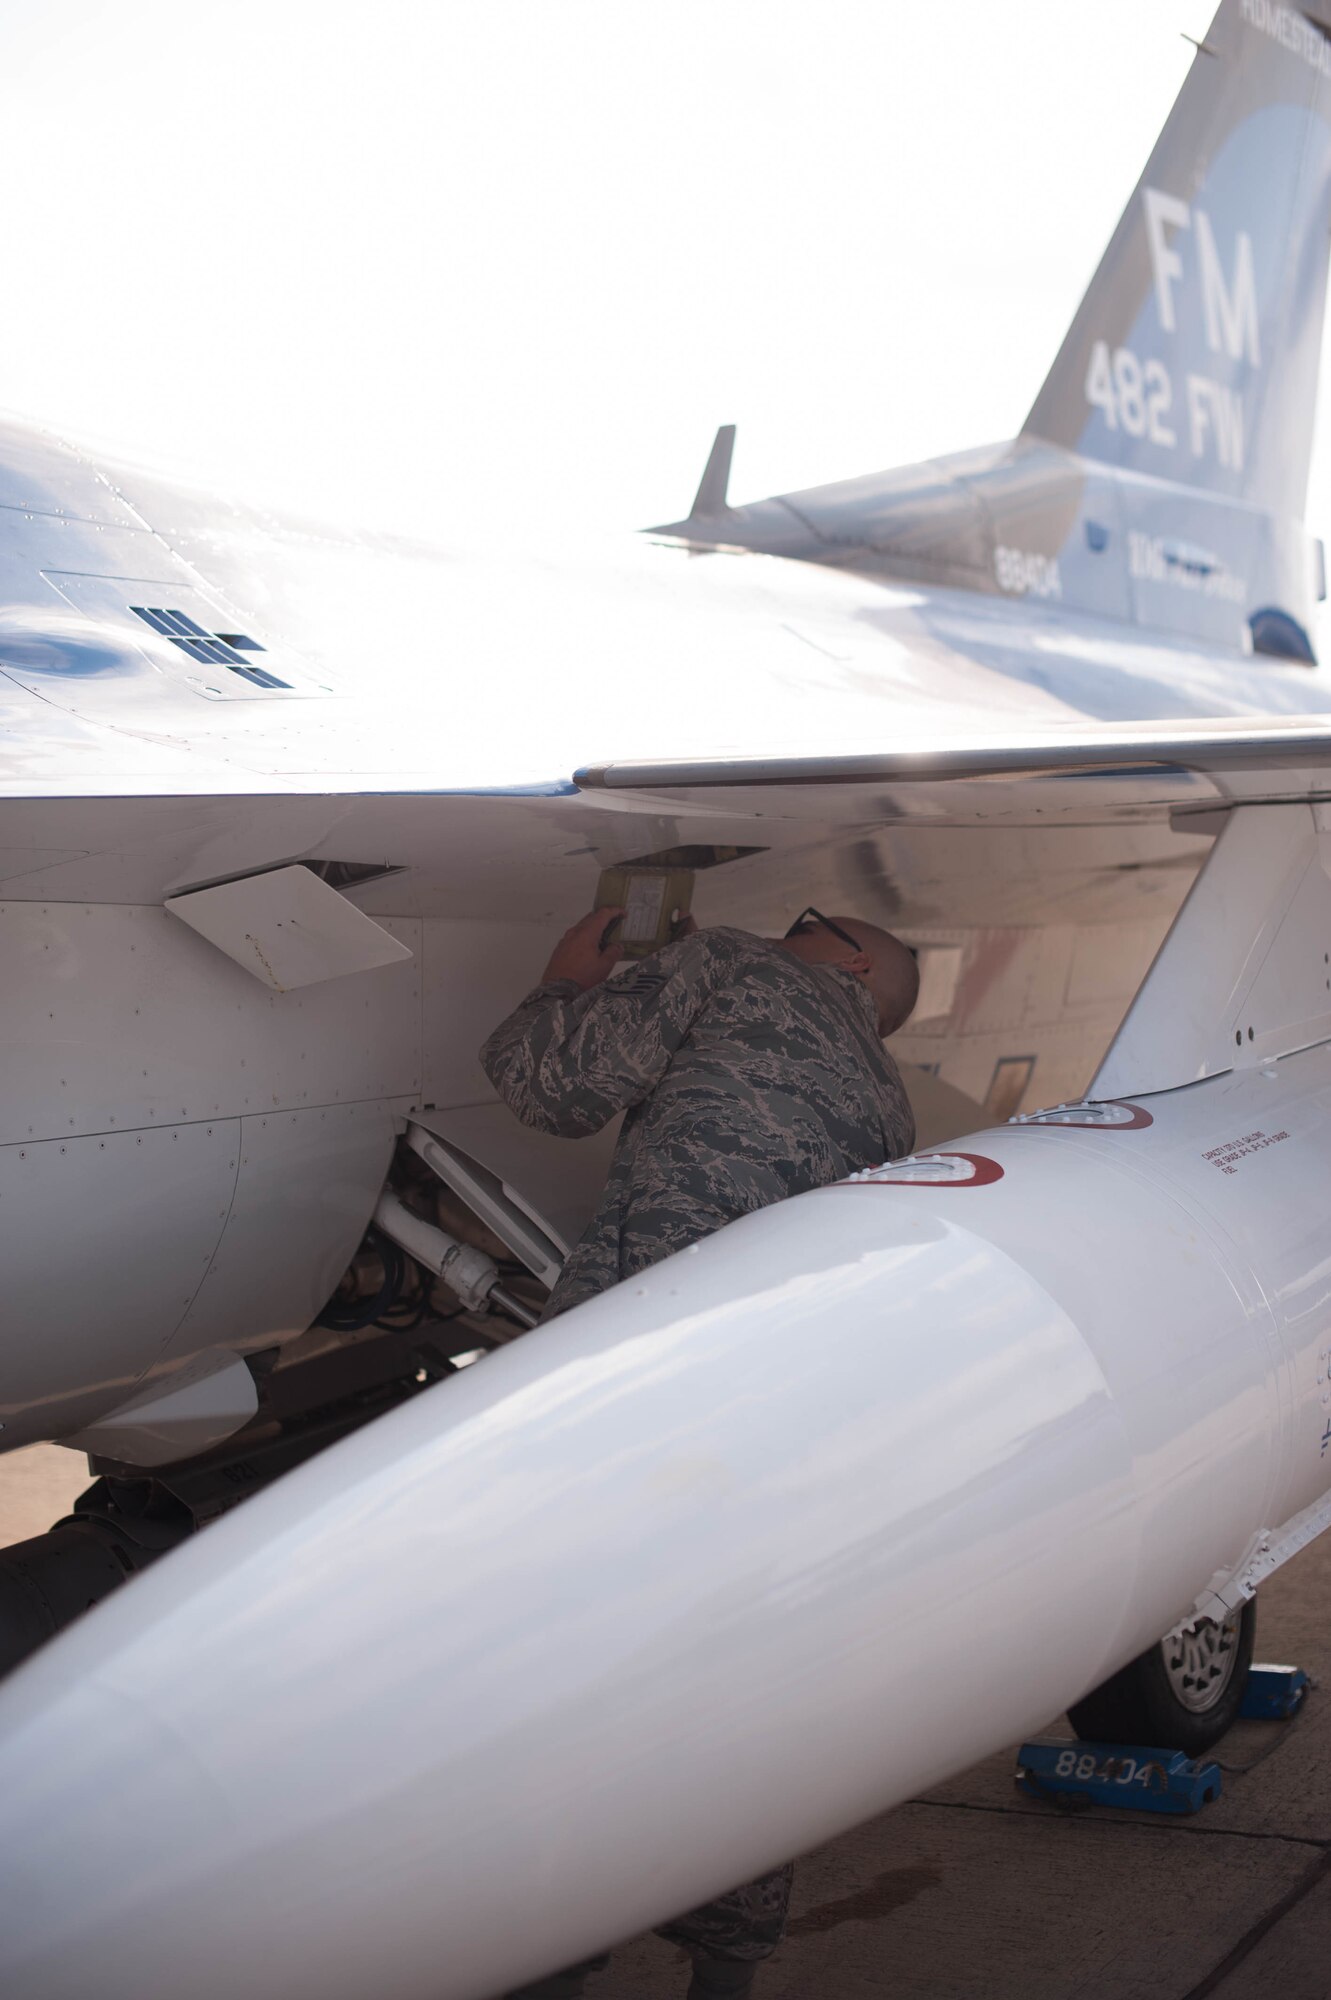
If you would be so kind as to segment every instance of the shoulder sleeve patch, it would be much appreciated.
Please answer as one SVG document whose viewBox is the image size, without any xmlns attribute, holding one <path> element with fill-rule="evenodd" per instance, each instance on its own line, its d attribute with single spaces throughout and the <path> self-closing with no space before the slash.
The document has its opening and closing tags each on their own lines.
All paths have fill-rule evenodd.
<svg viewBox="0 0 1331 2000">
<path fill-rule="evenodd" d="M 664 971 L 642 970 L 613 980 L 605 985 L 604 994 L 606 999 L 632 1000 L 639 1001 L 649 999 L 668 983 L 669 975 Z"/>
</svg>

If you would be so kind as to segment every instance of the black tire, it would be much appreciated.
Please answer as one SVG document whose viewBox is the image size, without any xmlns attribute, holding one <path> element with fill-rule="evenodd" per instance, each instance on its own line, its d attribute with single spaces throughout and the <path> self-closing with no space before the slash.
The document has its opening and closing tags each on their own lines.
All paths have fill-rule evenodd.
<svg viewBox="0 0 1331 2000">
<path fill-rule="evenodd" d="M 1220 1626 L 1209 1620 L 1158 1643 L 1068 1710 L 1076 1734 L 1086 1741 L 1135 1744 L 1180 1751 L 1193 1758 L 1211 1749 L 1235 1721 L 1246 1689 L 1255 1638 L 1256 1604 L 1252 1598 Z"/>
</svg>

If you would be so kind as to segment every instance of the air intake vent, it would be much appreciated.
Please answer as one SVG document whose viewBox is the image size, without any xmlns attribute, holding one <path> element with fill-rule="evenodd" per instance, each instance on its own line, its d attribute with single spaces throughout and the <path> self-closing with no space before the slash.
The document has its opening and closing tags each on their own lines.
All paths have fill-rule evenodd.
<svg viewBox="0 0 1331 2000">
<path fill-rule="evenodd" d="M 1254 653 L 1297 661 L 1304 664 L 1316 665 L 1316 656 L 1307 632 L 1291 615 L 1277 608 L 1265 607 L 1254 612 L 1249 620 Z"/>
<path fill-rule="evenodd" d="M 238 643 L 255 652 L 264 650 L 254 641 L 233 633 L 223 636 L 210 634 L 184 613 L 172 608 L 129 606 L 132 613 L 201 665 L 222 666 L 254 686 L 266 689 L 287 689 L 290 684 L 249 661 L 236 648 Z"/>
</svg>

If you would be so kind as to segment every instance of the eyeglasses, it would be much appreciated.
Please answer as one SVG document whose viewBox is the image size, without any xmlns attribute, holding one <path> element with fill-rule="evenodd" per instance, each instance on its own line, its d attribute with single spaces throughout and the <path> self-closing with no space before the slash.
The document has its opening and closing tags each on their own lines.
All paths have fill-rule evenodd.
<svg viewBox="0 0 1331 2000">
<path fill-rule="evenodd" d="M 785 939 L 809 934 L 815 924 L 821 925 L 849 945 L 854 952 L 862 954 L 863 948 L 846 930 L 811 906 L 807 907 L 792 924 L 784 935 Z M 812 918 L 814 923 L 807 922 Z"/>
</svg>

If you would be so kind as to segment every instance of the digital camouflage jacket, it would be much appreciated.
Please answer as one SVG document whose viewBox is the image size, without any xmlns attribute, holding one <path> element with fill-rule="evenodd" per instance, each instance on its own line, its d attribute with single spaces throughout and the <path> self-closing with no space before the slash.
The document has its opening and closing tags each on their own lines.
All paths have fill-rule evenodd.
<svg viewBox="0 0 1331 2000">
<path fill-rule="evenodd" d="M 897 1068 L 879 1040 L 872 998 L 861 980 L 835 968 L 805 964 L 776 943 L 724 926 L 698 932 L 666 947 L 588 992 L 561 980 L 538 986 L 488 1038 L 480 1058 L 499 1095 L 525 1124 L 547 1133 L 575 1138 L 596 1132 L 621 1110 L 626 1112 L 601 1204 L 564 1268 L 543 1316 L 551 1318 L 752 1210 L 911 1151 L 914 1118 Z"/>
</svg>

